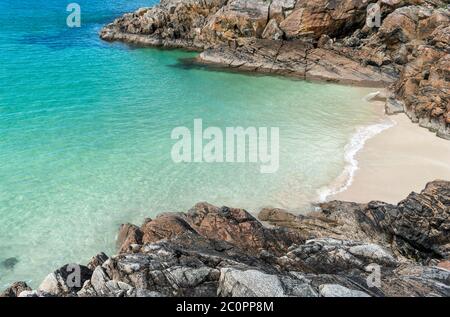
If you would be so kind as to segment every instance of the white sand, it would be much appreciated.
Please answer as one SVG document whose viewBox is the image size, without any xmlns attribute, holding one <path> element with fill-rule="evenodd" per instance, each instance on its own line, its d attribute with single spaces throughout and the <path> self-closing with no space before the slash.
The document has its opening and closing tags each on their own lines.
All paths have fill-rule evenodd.
<svg viewBox="0 0 450 317">
<path fill-rule="evenodd" d="M 450 141 L 439 138 L 433 133 L 411 122 L 405 114 L 400 114 L 389 118 L 396 122 L 395 126 L 384 131 L 366 142 L 365 147 L 355 156 L 359 163 L 359 168 L 355 173 L 352 185 L 344 192 L 331 196 L 327 200 L 333 199 L 365 203 L 374 200 L 378 200 L 396 204 L 407 196 L 412 191 L 419 192 L 425 187 L 426 183 L 436 179 L 450 180 Z"/>
</svg>

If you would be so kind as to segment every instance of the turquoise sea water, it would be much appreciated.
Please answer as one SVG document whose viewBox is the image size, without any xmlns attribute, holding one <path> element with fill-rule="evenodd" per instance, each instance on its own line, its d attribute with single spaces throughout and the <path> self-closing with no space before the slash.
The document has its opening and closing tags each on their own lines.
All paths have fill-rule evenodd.
<svg viewBox="0 0 450 317">
<path fill-rule="evenodd" d="M 72 30 L 66 26 L 66 5 L 73 1 L 50 0 L 1 0 L 0 5 L 0 157 L 0 289 L 12 281 L 26 280 L 36 287 L 47 273 L 68 262 L 85 262 L 98 251 L 114 252 L 114 241 L 118 226 L 125 222 L 141 223 L 144 218 L 168 211 L 184 211 L 199 201 L 208 201 L 215 204 L 243 207 L 254 212 L 265 206 L 276 206 L 303 212 L 318 196 L 318 189 L 331 183 L 346 167 L 346 146 L 359 127 L 379 121 L 378 113 L 362 98 L 373 89 L 358 89 L 335 85 L 304 82 L 274 77 L 248 75 L 181 67 L 180 59 L 196 56 L 192 53 L 151 49 L 131 49 L 124 45 L 101 42 L 97 34 L 101 26 L 123 13 L 156 2 L 140 0 L 77 0 L 82 9 L 82 28 Z M 233 127 L 280 127 L 280 170 L 274 174 L 260 174 L 258 164 L 174 164 L 171 159 L 171 130 L 178 126 L 192 127 L 194 118 L 202 118 L 204 126 Z M 16 258 L 18 262 L 10 267 L 1 263 L 8 258 Z"/>
</svg>

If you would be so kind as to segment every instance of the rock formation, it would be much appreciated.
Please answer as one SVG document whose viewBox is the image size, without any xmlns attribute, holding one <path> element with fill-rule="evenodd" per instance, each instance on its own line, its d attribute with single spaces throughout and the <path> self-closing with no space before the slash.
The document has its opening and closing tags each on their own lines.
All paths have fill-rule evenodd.
<svg viewBox="0 0 450 317">
<path fill-rule="evenodd" d="M 75 285 L 66 265 L 47 276 L 37 290 L 32 290 L 24 283 L 15 283 L 1 295 L 15 297 L 74 296 L 145 297 L 176 296 L 302 296 L 306 297 L 365 296 L 450 296 L 450 182 L 436 181 L 428 184 L 420 194 L 412 193 L 397 205 L 375 202 L 360 204 L 335 201 L 320 205 L 320 210 L 305 216 L 297 216 L 280 209 L 263 209 L 258 217 L 274 227 L 268 228 L 243 209 L 223 207 L 219 208 L 206 203 L 199 203 L 186 213 L 167 213 L 146 221 L 139 227 L 128 224 L 121 226 L 118 241 L 119 254 L 109 258 L 104 254 L 97 255 L 85 266 L 79 265 L 79 284 Z"/>
<path fill-rule="evenodd" d="M 298 0 L 162 0 L 159 5 L 127 14 L 102 29 L 100 36 L 107 41 L 120 41 L 141 45 L 171 47 L 200 50 L 199 62 L 248 71 L 255 71 L 295 76 L 301 78 L 371 86 L 389 86 L 390 92 L 386 102 L 387 113 L 405 112 L 415 122 L 435 132 L 441 137 L 450 138 L 449 29 L 450 17 L 446 1 L 436 0 L 318 0 L 314 1 Z M 378 4 L 382 24 L 369 27 L 367 23 L 369 5 Z"/>
<path fill-rule="evenodd" d="M 412 193 L 404 200 L 395 205 L 375 201 L 364 204 L 336 201 L 324 203 L 308 215 L 294 215 L 282 209 L 262 209 L 258 219 L 272 226 L 265 226 L 245 210 L 199 203 L 186 213 L 165 213 L 154 219 L 146 219 L 142 225 L 125 224 L 121 226 L 117 241 L 118 255 L 109 257 L 103 253 L 96 255 L 86 266 L 69 264 L 48 275 L 35 291 L 22 282 L 15 283 L 0 295 L 9 297 L 86 296 L 131 297 L 186 296 L 303 296 L 308 297 L 361 296 L 450 296 L 450 181 L 433 181 L 420 193 Z M 272 73 L 344 83 L 390 86 L 386 99 L 386 113 L 405 112 L 412 120 L 450 140 L 450 68 L 449 51 L 450 17 L 446 2 L 439 0 L 316 0 L 161 0 L 161 4 L 126 14 L 101 30 L 101 38 L 110 41 L 122 41 L 132 44 L 193 49 L 202 51 L 197 62 L 213 64 L 242 70 Z M 369 27 L 366 22 L 369 4 L 378 4 L 382 18 L 380 26 Z M 9 259 L 4 265 L 14 266 L 14 259 Z"/>
</svg>

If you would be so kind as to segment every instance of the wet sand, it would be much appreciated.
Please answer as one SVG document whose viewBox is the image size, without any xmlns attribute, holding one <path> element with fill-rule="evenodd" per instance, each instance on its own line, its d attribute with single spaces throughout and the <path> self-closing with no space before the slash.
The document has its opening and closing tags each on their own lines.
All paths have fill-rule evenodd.
<svg viewBox="0 0 450 317">
<path fill-rule="evenodd" d="M 326 200 L 341 200 L 365 203 L 374 200 L 378 200 L 396 204 L 413 191 L 420 192 L 428 182 L 437 179 L 450 180 L 450 141 L 439 138 L 433 133 L 411 122 L 405 114 L 388 117 L 395 122 L 395 126 L 384 131 L 367 141 L 364 147 L 356 156 L 359 167 L 354 176 L 352 184 L 343 192 L 331 196 Z"/>
</svg>

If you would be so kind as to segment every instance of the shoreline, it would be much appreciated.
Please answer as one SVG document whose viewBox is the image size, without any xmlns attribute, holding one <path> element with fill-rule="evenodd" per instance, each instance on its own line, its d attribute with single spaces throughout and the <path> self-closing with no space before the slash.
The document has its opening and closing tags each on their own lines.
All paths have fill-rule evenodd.
<svg viewBox="0 0 450 317">
<path fill-rule="evenodd" d="M 362 203 L 370 201 L 381 201 L 396 204 L 413 191 L 418 193 L 425 183 L 433 179 L 450 179 L 450 167 L 447 162 L 450 155 L 450 142 L 438 137 L 414 123 L 403 113 L 386 117 L 393 122 L 392 126 L 367 139 L 360 150 L 356 151 L 353 157 L 357 164 L 353 174 L 338 186 L 328 186 L 328 194 L 323 201 L 330 201 L 335 200 Z M 377 101 L 375 106 L 382 106 Z"/>
<path fill-rule="evenodd" d="M 344 148 L 344 155 L 345 165 L 341 173 L 331 182 L 327 185 L 317 190 L 318 199 L 318 203 L 323 203 L 329 201 L 335 196 L 345 192 L 352 186 L 356 174 L 360 167 L 359 161 L 357 157 L 360 152 L 363 151 L 368 141 L 376 137 L 387 129 L 394 127 L 396 123 L 391 118 L 387 117 L 384 111 L 384 104 L 381 102 L 372 102 L 372 106 L 380 113 L 380 118 L 378 122 L 374 122 L 364 126 L 357 127 L 355 132 L 348 141 Z M 377 94 L 377 91 L 371 94 Z"/>
</svg>

